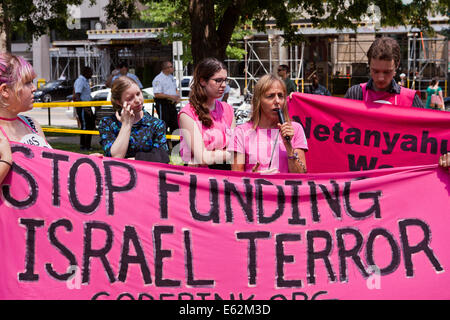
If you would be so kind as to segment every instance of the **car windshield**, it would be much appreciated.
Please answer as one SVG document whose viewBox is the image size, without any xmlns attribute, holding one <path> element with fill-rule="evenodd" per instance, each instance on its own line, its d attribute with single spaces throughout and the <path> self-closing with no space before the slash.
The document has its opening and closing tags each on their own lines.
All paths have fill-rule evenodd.
<svg viewBox="0 0 450 320">
<path fill-rule="evenodd" d="M 103 93 L 99 93 L 95 95 L 92 99 L 92 100 L 97 101 L 106 101 L 108 96 L 108 92 L 101 92 Z"/>
<path fill-rule="evenodd" d="M 52 81 L 47 83 L 42 87 L 45 89 L 52 89 L 57 87 L 57 86 L 61 83 L 57 81 L 55 82 Z"/>
</svg>

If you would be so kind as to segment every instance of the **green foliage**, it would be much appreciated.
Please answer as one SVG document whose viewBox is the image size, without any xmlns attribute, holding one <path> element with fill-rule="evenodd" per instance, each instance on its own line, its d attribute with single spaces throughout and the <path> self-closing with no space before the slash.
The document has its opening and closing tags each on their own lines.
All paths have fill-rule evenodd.
<svg viewBox="0 0 450 320">
<path fill-rule="evenodd" d="M 214 5 L 214 16 L 203 18 L 212 19 L 216 28 L 215 32 L 220 36 L 220 32 L 227 29 L 238 30 L 234 32 L 226 49 L 227 55 L 231 58 L 242 58 L 245 52 L 236 46 L 236 39 L 244 38 L 238 34 L 243 30 L 238 29 L 245 23 L 250 24 L 258 31 L 265 32 L 267 21 L 274 21 L 278 29 L 283 31 L 286 45 L 296 44 L 304 40 L 303 34 L 299 33 L 292 23 L 301 19 L 307 19 L 312 22 L 314 26 L 321 28 L 329 27 L 338 29 L 349 28 L 356 29 L 358 21 L 365 17 L 373 15 L 367 9 L 372 5 L 376 5 L 380 14 L 379 21 L 379 26 L 389 26 L 408 25 L 424 30 L 431 30 L 426 12 L 440 12 L 444 14 L 448 11 L 448 0 L 414 0 L 407 4 L 400 0 L 362 0 L 354 1 L 332 0 L 290 0 L 284 1 L 262 0 L 215 0 Z M 200 3 L 205 6 L 214 0 L 160 0 L 158 1 L 145 1 L 149 8 L 140 15 L 144 19 L 167 26 L 165 34 L 161 35 L 161 39 L 166 43 L 176 38 L 181 40 L 192 47 L 205 39 L 191 39 L 191 29 L 189 13 L 189 5 Z M 239 16 L 238 21 L 230 19 L 230 12 Z M 224 38 L 226 42 L 230 38 Z"/>
<path fill-rule="evenodd" d="M 7 50 L 10 51 L 11 39 L 12 32 L 16 31 L 21 32 L 30 43 L 33 38 L 37 38 L 47 33 L 52 29 L 62 30 L 67 29 L 67 22 L 68 16 L 67 7 L 70 5 L 80 5 L 83 0 L 22 0 L 18 1 L 10 0 L 2 0 L 0 3 L 0 8 L 2 15 L 0 18 L 0 31 L 5 32 L 7 38 L 6 40 Z"/>
<path fill-rule="evenodd" d="M 175 41 L 182 41 L 183 45 L 183 55 L 182 57 L 184 64 L 192 61 L 191 51 L 189 49 L 190 39 L 190 20 L 188 12 L 186 9 L 188 5 L 188 0 L 163 0 L 161 1 L 154 1 L 144 2 L 147 7 L 148 8 L 140 13 L 140 18 L 145 21 L 154 24 L 155 27 L 164 27 L 164 32 L 160 33 L 159 38 L 163 45 L 170 44 Z"/>
<path fill-rule="evenodd" d="M 159 38 L 163 44 L 169 44 L 175 41 L 179 40 L 183 42 L 183 54 L 182 58 L 184 63 L 192 62 L 193 60 L 191 49 L 191 26 L 189 12 L 188 13 L 189 0 L 162 0 L 158 1 L 150 1 L 144 2 L 148 9 L 141 11 L 141 20 L 155 24 L 155 27 L 164 27 L 165 31 L 160 34 Z M 239 24 L 232 36 L 230 43 L 226 48 L 227 57 L 234 59 L 243 59 L 245 54 L 245 50 L 239 47 L 237 42 L 243 39 L 245 35 L 250 35 L 251 31 L 242 29 L 243 24 Z M 215 16 L 216 24 L 218 26 L 226 9 L 226 5 L 228 1 L 215 1 Z"/>
<path fill-rule="evenodd" d="M 139 13 L 137 9 L 136 4 L 140 1 L 130 0 L 109 0 L 109 3 L 104 7 L 105 13 L 106 11 L 107 22 L 112 24 L 119 25 L 120 22 L 125 19 L 130 20 L 135 19 L 139 17 Z M 97 0 L 90 0 L 95 1 Z"/>
</svg>

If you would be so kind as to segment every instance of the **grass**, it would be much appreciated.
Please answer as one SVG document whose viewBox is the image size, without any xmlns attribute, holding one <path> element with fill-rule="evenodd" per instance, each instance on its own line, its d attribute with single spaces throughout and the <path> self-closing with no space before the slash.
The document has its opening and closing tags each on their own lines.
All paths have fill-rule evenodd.
<svg viewBox="0 0 450 320">
<path fill-rule="evenodd" d="M 53 141 L 49 144 L 51 144 L 52 148 L 66 151 L 84 154 L 99 153 L 103 153 L 101 146 L 95 143 L 92 144 L 93 151 L 82 151 L 81 152 L 79 143 L 73 143 L 57 142 Z M 78 141 L 79 134 L 76 134 L 64 133 L 52 132 L 45 132 L 45 135 L 47 138 L 52 137 L 76 137 Z"/>
<path fill-rule="evenodd" d="M 93 150 L 91 151 L 84 151 L 80 150 L 80 145 L 78 144 L 62 143 L 56 142 L 52 142 L 51 144 L 52 148 L 66 151 L 84 154 L 99 153 L 103 154 L 103 151 L 101 147 L 94 145 L 92 146 Z"/>
</svg>

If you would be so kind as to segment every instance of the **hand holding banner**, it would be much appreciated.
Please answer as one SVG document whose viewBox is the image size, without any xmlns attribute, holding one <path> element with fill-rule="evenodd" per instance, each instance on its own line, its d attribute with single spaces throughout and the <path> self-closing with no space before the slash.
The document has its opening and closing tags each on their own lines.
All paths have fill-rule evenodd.
<svg viewBox="0 0 450 320">
<path fill-rule="evenodd" d="M 450 151 L 450 113 L 432 110 L 378 104 L 340 98 L 297 93 L 292 95 L 289 103 L 289 112 L 294 121 L 300 122 L 303 126 L 308 142 L 309 150 L 306 154 L 309 172 L 335 172 L 356 171 L 387 168 L 403 166 L 434 164 L 438 163 L 439 156 Z"/>
<path fill-rule="evenodd" d="M 109 158 L 88 157 L 72 153 L 16 144 L 13 148 L 14 166 L 1 188 L 0 213 L 0 249 L 1 253 L 0 299 L 394 299 L 450 299 L 447 288 L 450 283 L 448 244 L 450 219 L 448 214 L 450 185 L 448 172 L 434 165 L 356 172 L 324 174 L 283 174 L 267 176 L 175 166 Z"/>
</svg>

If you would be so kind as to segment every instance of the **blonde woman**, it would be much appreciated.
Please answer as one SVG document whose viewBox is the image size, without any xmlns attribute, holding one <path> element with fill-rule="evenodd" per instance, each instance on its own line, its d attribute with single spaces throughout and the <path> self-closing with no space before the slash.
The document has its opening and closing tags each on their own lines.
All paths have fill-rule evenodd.
<svg viewBox="0 0 450 320">
<path fill-rule="evenodd" d="M 233 141 L 227 149 L 233 152 L 232 170 L 237 171 L 268 173 L 305 173 L 307 170 L 305 156 L 305 152 L 308 148 L 306 138 L 302 126 L 296 122 L 292 122 L 289 118 L 286 99 L 287 93 L 284 81 L 273 75 L 265 75 L 256 84 L 252 101 L 252 114 L 249 122 L 236 127 Z M 278 115 L 279 109 L 287 122 L 281 123 Z"/>
<path fill-rule="evenodd" d="M 50 147 L 38 122 L 30 117 L 19 115 L 19 113 L 28 111 L 33 108 L 35 87 L 33 80 L 36 76 L 35 72 L 30 64 L 20 56 L 15 56 L 8 53 L 0 53 L 0 130 L 7 140 L 33 145 L 51 148 Z"/>
</svg>

